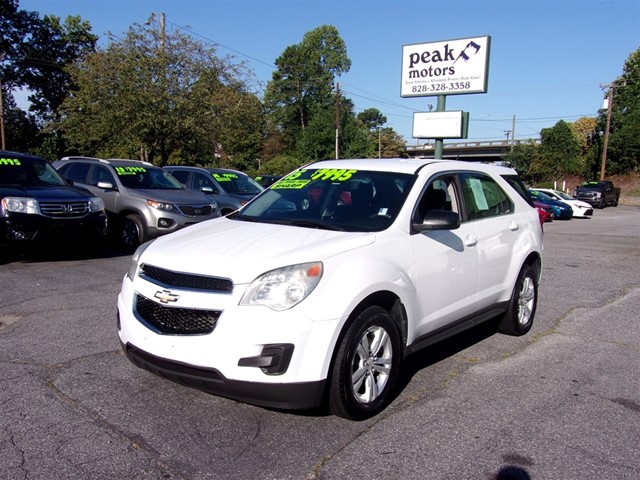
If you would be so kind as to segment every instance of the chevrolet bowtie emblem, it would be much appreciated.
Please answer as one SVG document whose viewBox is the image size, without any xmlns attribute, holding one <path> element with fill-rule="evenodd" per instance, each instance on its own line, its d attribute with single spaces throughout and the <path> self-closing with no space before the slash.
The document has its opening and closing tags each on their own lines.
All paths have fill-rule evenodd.
<svg viewBox="0 0 640 480">
<path fill-rule="evenodd" d="M 158 299 L 161 303 L 166 304 L 170 302 L 175 302 L 179 299 L 179 295 L 173 294 L 168 290 L 161 290 L 163 291 L 158 291 L 154 294 L 154 298 Z"/>
</svg>

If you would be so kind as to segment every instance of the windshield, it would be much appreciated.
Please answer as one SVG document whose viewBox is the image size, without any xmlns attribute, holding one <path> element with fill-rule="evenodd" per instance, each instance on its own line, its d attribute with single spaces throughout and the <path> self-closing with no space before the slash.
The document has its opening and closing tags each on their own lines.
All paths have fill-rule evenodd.
<svg viewBox="0 0 640 480">
<path fill-rule="evenodd" d="M 0 158 L 0 185 L 7 186 L 24 186 L 47 185 L 61 186 L 66 185 L 65 181 L 50 164 L 43 159 L 35 158 Z"/>
<path fill-rule="evenodd" d="M 224 189 L 224 193 L 237 194 L 256 195 L 265 189 L 252 178 L 247 175 L 233 172 L 227 172 L 221 171 L 219 172 L 212 172 L 211 175 L 220 185 Z"/>
<path fill-rule="evenodd" d="M 554 191 L 555 194 L 559 197 L 564 200 L 574 200 L 573 197 L 572 197 L 566 193 L 561 191 Z"/>
<path fill-rule="evenodd" d="M 181 183 L 176 180 L 171 174 L 158 167 L 150 167 L 146 166 L 114 166 L 116 172 L 122 184 L 127 188 L 142 189 L 182 190 L 184 188 Z"/>
<path fill-rule="evenodd" d="M 537 200 L 545 202 L 550 202 L 555 200 L 548 195 L 542 192 L 534 190 L 529 190 L 529 191 L 533 197 Z"/>
<path fill-rule="evenodd" d="M 305 227 L 352 231 L 382 231 L 392 224 L 400 210 L 415 180 L 414 176 L 400 173 L 351 170 L 321 169 L 301 169 L 278 181 L 268 190 L 245 207 L 237 218 L 241 220 L 258 221 L 296 225 Z"/>
</svg>

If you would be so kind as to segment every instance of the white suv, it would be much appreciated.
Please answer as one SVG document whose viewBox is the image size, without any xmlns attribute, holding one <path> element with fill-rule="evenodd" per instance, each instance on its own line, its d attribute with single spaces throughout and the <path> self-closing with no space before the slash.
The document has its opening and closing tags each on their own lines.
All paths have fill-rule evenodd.
<svg viewBox="0 0 640 480">
<path fill-rule="evenodd" d="M 268 407 L 295 409 L 318 407 L 326 397 L 331 413 L 348 418 L 363 419 L 379 413 L 392 399 L 401 363 L 408 354 L 484 321 L 494 320 L 500 332 L 522 336 L 533 326 L 542 261 L 542 232 L 538 216 L 514 170 L 503 167 L 454 161 L 391 159 L 317 161 L 286 176 L 230 217 L 216 219 L 163 237 L 141 246 L 135 253 L 118 298 L 118 330 L 124 351 L 133 363 L 166 378 L 222 396 Z"/>
</svg>

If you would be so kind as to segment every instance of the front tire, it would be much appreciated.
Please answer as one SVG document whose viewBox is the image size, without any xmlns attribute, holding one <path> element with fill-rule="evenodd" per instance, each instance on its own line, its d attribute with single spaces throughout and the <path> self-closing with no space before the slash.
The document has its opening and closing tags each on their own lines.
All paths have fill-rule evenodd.
<svg viewBox="0 0 640 480">
<path fill-rule="evenodd" d="M 147 241 L 147 235 L 143 224 L 139 216 L 135 214 L 128 214 L 122 221 L 120 231 L 120 241 L 126 248 L 133 249 L 137 248 L 141 244 Z"/>
<path fill-rule="evenodd" d="M 525 334 L 531 329 L 533 322 L 537 305 L 538 289 L 538 277 L 536 268 L 532 265 L 524 265 L 518 276 L 507 310 L 498 327 L 498 331 L 505 334 L 516 336 L 520 336 Z"/>
<path fill-rule="evenodd" d="M 378 306 L 371 306 L 360 313 L 347 329 L 339 344 L 334 363 L 330 381 L 329 404 L 330 411 L 335 415 L 352 420 L 363 420 L 371 417 L 382 411 L 390 402 L 395 389 L 402 357 L 401 339 L 398 327 L 390 316 L 389 312 Z"/>
</svg>

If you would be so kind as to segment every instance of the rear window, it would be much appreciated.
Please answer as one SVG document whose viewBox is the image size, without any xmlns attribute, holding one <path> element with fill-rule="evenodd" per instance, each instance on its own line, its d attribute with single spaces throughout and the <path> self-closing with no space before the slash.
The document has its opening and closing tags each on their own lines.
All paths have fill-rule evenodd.
<svg viewBox="0 0 640 480">
<path fill-rule="evenodd" d="M 534 207 L 533 201 L 527 190 L 520 177 L 516 175 L 502 175 L 502 178 L 507 181 L 512 188 L 531 206 Z"/>
</svg>

